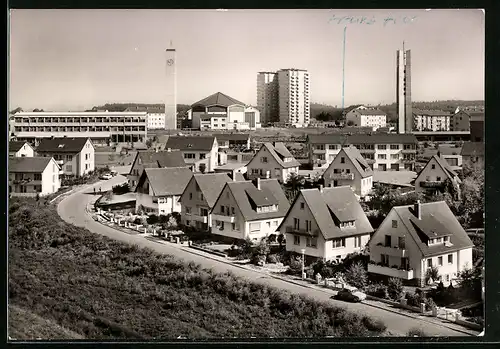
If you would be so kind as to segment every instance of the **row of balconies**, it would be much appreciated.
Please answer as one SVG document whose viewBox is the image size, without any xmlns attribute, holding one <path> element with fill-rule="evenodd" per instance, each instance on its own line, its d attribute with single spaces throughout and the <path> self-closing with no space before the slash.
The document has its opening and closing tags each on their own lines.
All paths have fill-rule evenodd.
<svg viewBox="0 0 500 349">
<path fill-rule="evenodd" d="M 110 124 L 123 124 L 142 125 L 147 123 L 147 119 L 142 120 L 128 121 L 123 121 L 111 119 L 112 120 L 85 120 L 77 121 L 79 120 L 71 121 L 68 120 L 64 121 L 58 119 L 51 121 L 38 121 L 40 120 L 34 121 L 30 120 L 26 121 L 21 121 L 15 120 L 14 124 L 26 124 L 35 126 L 40 125 L 42 126 L 47 124 L 58 125 L 63 125 L 83 124 L 87 125 L 90 124 L 94 124 L 101 125 L 105 123 Z"/>
<path fill-rule="evenodd" d="M 414 273 L 413 269 L 408 270 L 402 269 L 393 268 L 393 267 L 378 265 L 380 264 L 369 263 L 368 266 L 368 272 L 371 273 L 379 274 L 398 278 L 405 280 L 412 280 L 414 277 Z"/>
<path fill-rule="evenodd" d="M 429 188 L 438 188 L 443 186 L 444 185 L 444 181 L 436 181 L 424 180 L 419 182 L 420 186 L 420 187 Z"/>
</svg>

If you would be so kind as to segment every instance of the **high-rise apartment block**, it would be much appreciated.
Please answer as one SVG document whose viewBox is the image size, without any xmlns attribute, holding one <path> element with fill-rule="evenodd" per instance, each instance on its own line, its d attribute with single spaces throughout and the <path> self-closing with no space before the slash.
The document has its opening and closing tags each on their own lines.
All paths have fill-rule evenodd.
<svg viewBox="0 0 500 349">
<path fill-rule="evenodd" d="M 413 120 L 411 98 L 411 61 L 410 50 L 405 51 L 403 47 L 403 50 L 397 50 L 397 67 L 396 76 L 397 82 L 396 99 L 398 118 L 398 133 L 411 133 L 413 128 Z"/>
<path fill-rule="evenodd" d="M 278 77 L 276 72 L 259 72 L 257 78 L 257 107 L 260 111 L 261 123 L 267 126 L 267 124 L 279 121 L 279 110 Z"/>
<path fill-rule="evenodd" d="M 277 73 L 271 72 L 261 72 L 258 74 L 257 99 L 257 103 L 261 113 L 261 119 L 263 123 L 276 122 L 288 125 L 299 126 L 305 126 L 309 124 L 310 120 L 310 96 L 309 74 L 306 70 L 296 69 L 281 69 Z"/>
</svg>

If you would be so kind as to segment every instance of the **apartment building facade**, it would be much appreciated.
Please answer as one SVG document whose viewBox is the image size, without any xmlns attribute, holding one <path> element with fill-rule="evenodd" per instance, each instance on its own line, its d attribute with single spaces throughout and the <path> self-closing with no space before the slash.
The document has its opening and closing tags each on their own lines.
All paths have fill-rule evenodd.
<svg viewBox="0 0 500 349">
<path fill-rule="evenodd" d="M 453 126 L 452 119 L 454 115 L 448 112 L 443 111 L 439 110 L 425 110 L 413 109 L 413 130 L 418 131 L 451 131 Z"/>
<path fill-rule="evenodd" d="M 91 112 L 21 112 L 14 114 L 13 133 L 18 140 L 22 140 L 37 144 L 41 138 L 62 137 L 81 137 L 90 138 L 94 144 L 105 144 L 109 142 L 145 142 L 147 135 L 147 112 L 119 112 L 93 111 Z"/>
<path fill-rule="evenodd" d="M 261 119 L 261 123 L 267 126 L 271 123 L 278 122 L 279 120 L 279 91 L 278 76 L 276 72 L 259 72 L 257 76 L 257 107 L 260 111 Z"/>
<path fill-rule="evenodd" d="M 410 134 L 369 133 L 371 134 L 350 134 L 320 135 L 309 135 L 307 140 L 309 156 L 309 163 L 315 166 L 327 168 L 342 148 L 352 145 L 356 147 L 368 164 L 372 169 L 382 171 L 393 170 L 397 171 L 402 170 L 414 171 L 418 141 L 415 136 Z"/>
<path fill-rule="evenodd" d="M 308 70 L 294 69 L 282 69 L 277 72 L 278 77 L 279 109 L 279 122 L 282 123 L 293 126 L 302 127 L 307 126 L 310 122 L 310 83 Z"/>
<path fill-rule="evenodd" d="M 146 112 L 147 124 L 147 129 L 165 129 L 165 106 L 136 106 L 134 107 L 130 107 L 125 110 L 125 112 Z"/>
</svg>

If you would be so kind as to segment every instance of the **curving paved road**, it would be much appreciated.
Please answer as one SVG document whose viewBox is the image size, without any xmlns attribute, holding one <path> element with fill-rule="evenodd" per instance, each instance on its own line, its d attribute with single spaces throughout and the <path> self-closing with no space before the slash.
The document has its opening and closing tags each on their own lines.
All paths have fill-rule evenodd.
<svg viewBox="0 0 500 349">
<path fill-rule="evenodd" d="M 292 292 L 304 294 L 317 300 L 330 302 L 358 313 L 383 320 L 392 334 L 397 335 L 405 335 L 410 328 L 419 328 L 431 336 L 465 336 L 473 331 L 466 330 L 454 324 L 443 324 L 423 319 L 418 319 L 384 309 L 360 303 L 354 304 L 342 302 L 330 299 L 331 293 L 294 284 L 256 272 L 192 253 L 174 246 L 149 240 L 141 235 L 130 235 L 101 224 L 93 220 L 85 210 L 86 206 L 96 197 L 88 194 L 93 193 L 93 187 L 97 188 L 101 187 L 103 191 L 110 189 L 114 185 L 124 182 L 126 178 L 119 175 L 110 180 L 99 182 L 76 192 L 63 199 L 59 204 L 57 210 L 62 219 L 69 223 L 86 228 L 92 232 L 106 236 L 110 238 L 150 248 L 158 252 L 172 255 L 188 262 L 192 261 L 220 272 L 230 271 L 235 274 L 257 282 L 263 283 Z"/>
</svg>

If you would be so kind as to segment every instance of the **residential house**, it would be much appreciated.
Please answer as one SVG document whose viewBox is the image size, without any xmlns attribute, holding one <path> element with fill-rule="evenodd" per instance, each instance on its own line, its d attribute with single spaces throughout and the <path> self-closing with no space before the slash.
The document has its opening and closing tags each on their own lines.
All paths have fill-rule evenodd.
<svg viewBox="0 0 500 349">
<path fill-rule="evenodd" d="M 474 164 L 479 164 L 480 166 L 484 166 L 484 147 L 485 147 L 483 142 L 464 142 L 461 153 L 462 157 L 463 164 L 471 165 Z"/>
<path fill-rule="evenodd" d="M 371 262 L 368 266 L 368 272 L 398 278 L 422 287 L 426 282 L 426 275 L 428 268 L 437 267 L 441 280 L 446 285 L 456 277 L 457 273 L 468 267 L 472 267 L 472 254 L 473 244 L 464 230 L 450 209 L 444 201 L 421 204 L 418 200 L 414 205 L 393 207 L 373 236 L 369 243 L 370 258 Z"/>
<path fill-rule="evenodd" d="M 213 136 L 170 136 L 166 144 L 165 149 L 180 150 L 183 155 L 185 163 L 190 166 L 193 172 L 212 172 L 217 165 L 218 157 L 218 144 L 216 138 Z"/>
<path fill-rule="evenodd" d="M 212 136 L 216 137 L 219 149 L 224 148 L 226 149 L 233 148 L 250 149 L 251 145 L 251 139 L 249 134 L 243 133 L 217 133 Z"/>
<path fill-rule="evenodd" d="M 346 117 L 347 123 L 357 127 L 370 127 L 374 131 L 381 127 L 386 127 L 387 123 L 387 114 L 379 109 L 373 108 L 368 108 L 360 106 L 347 112 Z"/>
<path fill-rule="evenodd" d="M 452 170 L 457 171 L 461 169 L 463 160 L 461 155 L 462 149 L 461 147 L 452 146 L 446 145 L 440 145 L 438 148 L 438 153 L 436 154 L 446 161 L 450 166 Z"/>
<path fill-rule="evenodd" d="M 247 175 L 249 179 L 262 178 L 273 178 L 277 179 L 281 182 L 286 182 L 291 174 L 294 173 L 298 174 L 300 164 L 292 155 L 283 143 L 278 142 L 276 143 L 264 143 L 252 159 L 247 165 Z"/>
<path fill-rule="evenodd" d="M 355 193 L 359 197 L 363 197 L 370 193 L 373 186 L 373 171 L 357 149 L 352 146 L 342 148 L 326 170 L 323 175 L 325 186 L 332 187 L 336 187 L 349 186 Z"/>
<path fill-rule="evenodd" d="M 137 152 L 128 175 L 128 182 L 131 190 L 134 190 L 142 173 L 145 168 L 157 168 L 180 167 L 187 167 L 182 152 L 178 151 L 160 151 L 156 152 L 152 151 L 139 151 Z"/>
<path fill-rule="evenodd" d="M 348 134 L 342 133 L 323 135 L 309 135 L 307 139 L 309 156 L 309 163 L 315 166 L 327 168 L 339 152 L 342 147 L 346 147 L 350 145 L 354 145 L 365 159 L 372 169 L 383 171 L 390 170 L 406 170 L 413 171 L 415 166 L 417 140 L 414 134 L 396 134 L 376 132 L 374 133 L 358 133 Z"/>
<path fill-rule="evenodd" d="M 290 205 L 279 183 L 276 179 L 263 179 L 257 178 L 255 184 L 251 181 L 228 181 L 220 194 L 211 212 L 212 226 L 212 233 L 238 239 L 249 239 L 253 241 L 258 241 L 264 237 L 275 234 Z"/>
<path fill-rule="evenodd" d="M 38 195 L 43 196 L 57 192 L 61 186 L 59 177 L 60 173 L 60 169 L 55 160 L 51 157 L 11 157 L 8 162 L 9 182 L 9 195 L 19 197 L 34 197 Z"/>
<path fill-rule="evenodd" d="M 210 213 L 216 201 L 227 182 L 233 180 L 225 173 L 218 173 L 216 174 L 194 174 L 190 180 L 180 198 L 181 210 L 181 219 L 183 224 L 187 226 L 193 226 L 200 230 L 208 230 L 212 226 Z"/>
<path fill-rule="evenodd" d="M 451 129 L 454 131 L 470 131 L 470 116 L 466 111 L 462 110 L 458 110 L 455 114 L 452 115 L 451 122 Z"/>
<path fill-rule="evenodd" d="M 427 163 L 415 179 L 415 192 L 421 192 L 428 191 L 434 192 L 443 189 L 446 179 L 452 180 L 452 184 L 457 185 L 461 182 L 457 174 L 446 161 L 439 156 L 434 155 Z"/>
<path fill-rule="evenodd" d="M 339 187 L 301 190 L 295 199 L 282 222 L 279 231 L 286 236 L 286 250 L 301 253 L 305 249 L 305 255 L 315 257 L 340 261 L 348 254 L 363 251 L 370 238 L 373 229 L 366 215 L 350 187 Z"/>
<path fill-rule="evenodd" d="M 73 138 L 64 137 L 60 138 L 45 138 L 41 140 L 36 150 L 39 156 L 48 157 L 53 157 L 54 159 L 62 169 L 64 175 L 74 176 L 79 177 L 84 176 L 95 170 L 95 151 L 94 146 L 90 138 Z"/>
<path fill-rule="evenodd" d="M 193 174 L 189 168 L 183 167 L 169 168 L 145 168 L 141 175 L 135 191 L 136 193 L 136 210 L 143 210 L 144 212 L 159 215 L 167 215 L 173 212 L 181 212 L 181 206 L 179 199 L 190 180 Z"/>
<path fill-rule="evenodd" d="M 9 150 L 8 148 L 9 153 L 9 157 L 33 157 L 35 156 L 35 152 L 33 148 L 28 142 L 20 141 L 10 141 L 9 144 Z"/>
</svg>

